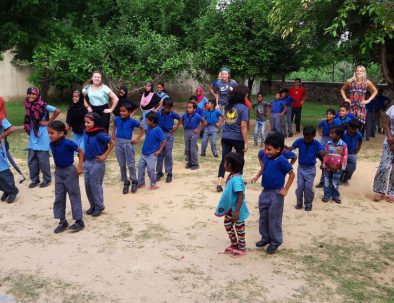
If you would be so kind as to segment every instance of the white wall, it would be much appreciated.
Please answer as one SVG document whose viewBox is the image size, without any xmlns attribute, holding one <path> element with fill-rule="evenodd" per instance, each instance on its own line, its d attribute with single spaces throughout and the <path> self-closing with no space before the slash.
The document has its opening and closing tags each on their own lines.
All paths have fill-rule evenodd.
<svg viewBox="0 0 394 303">
<path fill-rule="evenodd" d="M 18 66 L 11 63 L 13 57 L 10 51 L 6 51 L 3 55 L 3 59 L 0 63 L 0 94 L 4 99 L 6 101 L 18 99 L 23 99 L 26 94 L 26 90 L 31 84 L 27 81 L 27 77 L 31 74 L 31 68 L 27 66 Z"/>
</svg>

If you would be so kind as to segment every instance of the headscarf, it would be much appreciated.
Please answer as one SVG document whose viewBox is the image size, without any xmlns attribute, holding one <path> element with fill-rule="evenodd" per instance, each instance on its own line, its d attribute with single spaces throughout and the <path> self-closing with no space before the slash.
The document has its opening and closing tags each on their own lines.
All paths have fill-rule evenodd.
<svg viewBox="0 0 394 303">
<path fill-rule="evenodd" d="M 6 110 L 4 99 L 0 96 L 0 124 L 2 120 L 5 119 L 7 115 Z"/>
<path fill-rule="evenodd" d="M 145 90 L 144 91 L 141 97 L 141 101 L 140 104 L 142 110 L 149 110 L 157 106 L 161 100 L 161 99 L 157 94 L 152 91 L 153 89 L 153 83 L 148 81 L 146 84 L 151 84 L 152 90 L 149 92 Z"/>
<path fill-rule="evenodd" d="M 37 95 L 37 99 L 32 102 L 30 102 L 28 98 L 25 99 L 24 104 L 25 109 L 24 128 L 27 133 L 30 134 L 31 128 L 33 125 L 33 132 L 35 136 L 38 136 L 39 129 L 41 121 L 46 117 L 47 113 L 46 109 L 47 105 L 44 101 L 41 100 L 40 95 L 39 89 L 34 87 L 29 87 L 27 90 L 27 94 L 33 94 Z"/>
<path fill-rule="evenodd" d="M 77 94 L 79 95 L 79 99 L 77 103 L 74 103 L 72 100 L 70 106 L 68 109 L 67 114 L 66 121 L 71 127 L 74 133 L 81 134 L 83 133 L 84 127 L 84 118 L 87 112 L 87 110 L 84 105 L 84 97 L 83 93 L 79 90 L 75 90 L 72 95 Z"/>
<path fill-rule="evenodd" d="M 86 134 L 90 137 L 91 136 L 97 135 L 97 134 L 102 132 L 106 133 L 106 130 L 102 127 L 103 121 L 103 120 L 100 116 L 100 115 L 94 112 L 90 112 L 86 114 L 85 117 L 93 121 L 94 123 L 94 127 L 88 130 L 86 130 Z"/>
<path fill-rule="evenodd" d="M 201 92 L 201 93 L 200 95 L 196 95 L 198 103 L 199 103 L 205 98 L 203 94 L 204 91 L 203 88 L 199 87 L 196 89 L 196 92 Z"/>
<path fill-rule="evenodd" d="M 119 100 L 113 112 L 114 115 L 116 116 L 120 116 L 120 106 L 123 104 L 129 104 L 132 106 L 132 110 L 135 110 L 137 107 L 133 101 L 134 100 L 129 99 L 128 96 L 128 88 L 125 86 L 120 86 L 119 90 L 123 90 L 125 92 L 124 96 L 120 96 L 119 94 Z"/>
</svg>

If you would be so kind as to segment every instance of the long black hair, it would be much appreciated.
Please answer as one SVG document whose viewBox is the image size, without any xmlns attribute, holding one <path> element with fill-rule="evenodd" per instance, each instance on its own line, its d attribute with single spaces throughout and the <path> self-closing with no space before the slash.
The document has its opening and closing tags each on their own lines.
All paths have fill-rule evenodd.
<svg viewBox="0 0 394 303">
<path fill-rule="evenodd" d="M 229 97 L 228 103 L 226 107 L 226 111 L 230 111 L 233 106 L 238 103 L 245 104 L 245 99 L 246 97 L 249 93 L 249 89 L 246 85 L 242 84 L 239 84 L 230 92 Z"/>
</svg>

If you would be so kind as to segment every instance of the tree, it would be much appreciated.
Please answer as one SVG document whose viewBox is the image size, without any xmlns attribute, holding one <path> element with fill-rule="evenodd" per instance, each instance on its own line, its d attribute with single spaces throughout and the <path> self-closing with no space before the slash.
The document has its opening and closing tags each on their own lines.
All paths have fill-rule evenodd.
<svg viewBox="0 0 394 303">
<path fill-rule="evenodd" d="M 355 63 L 363 63 L 376 62 L 380 63 L 384 77 L 390 87 L 394 89 L 394 3 L 390 0 L 365 0 L 359 1 L 347 0 L 343 1 L 337 0 L 291 0 L 287 1 L 275 0 L 270 0 L 272 7 L 270 14 L 270 22 L 283 37 L 294 37 L 297 42 L 309 45 L 314 49 L 328 47 L 348 52 L 353 55 Z"/>
</svg>

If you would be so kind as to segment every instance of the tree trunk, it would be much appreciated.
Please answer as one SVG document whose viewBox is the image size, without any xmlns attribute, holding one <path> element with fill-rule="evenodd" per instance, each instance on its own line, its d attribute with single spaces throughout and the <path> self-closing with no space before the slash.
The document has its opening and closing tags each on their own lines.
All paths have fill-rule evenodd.
<svg viewBox="0 0 394 303">
<path fill-rule="evenodd" d="M 248 79 L 248 83 L 249 95 L 249 99 L 252 93 L 253 85 L 255 78 L 255 76 L 249 76 Z"/>
<path fill-rule="evenodd" d="M 43 101 L 48 102 L 49 83 L 49 78 L 47 74 L 42 74 L 40 78 L 40 94 Z"/>
<path fill-rule="evenodd" d="M 383 74 L 386 81 L 387 82 L 390 89 L 394 90 L 394 60 L 390 60 L 388 56 L 387 46 L 390 45 L 389 41 L 386 41 L 386 43 L 380 46 L 380 58 L 382 69 Z M 394 44 L 392 41 L 390 41 L 392 46 Z"/>
</svg>

